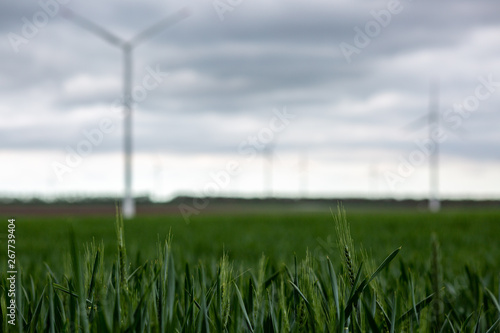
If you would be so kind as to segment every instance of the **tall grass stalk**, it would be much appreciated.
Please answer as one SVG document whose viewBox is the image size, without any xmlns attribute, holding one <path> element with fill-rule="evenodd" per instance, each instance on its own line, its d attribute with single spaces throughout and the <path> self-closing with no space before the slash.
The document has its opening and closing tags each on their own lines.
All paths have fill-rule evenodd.
<svg viewBox="0 0 500 333">
<path fill-rule="evenodd" d="M 442 277 L 441 256 L 439 242 L 436 235 L 433 233 L 431 242 L 432 246 L 431 269 L 431 274 L 432 290 L 434 294 L 434 301 L 432 307 L 433 310 L 432 315 L 432 319 L 433 325 L 435 329 L 441 328 L 443 324 L 443 304 L 442 293 L 441 289 L 443 284 L 442 283 Z"/>
<path fill-rule="evenodd" d="M 227 328 L 230 315 L 231 305 L 231 301 L 233 278 L 233 268 L 231 263 L 229 261 L 228 256 L 225 252 L 221 259 L 219 267 L 220 267 L 221 298 L 221 313 L 223 329 Z"/>
<path fill-rule="evenodd" d="M 125 243 L 124 230 L 123 215 L 122 217 L 120 208 L 116 204 L 116 230 L 118 253 L 118 262 L 120 277 L 120 282 L 121 286 L 120 287 L 126 290 L 127 288 L 127 259 Z"/>
<path fill-rule="evenodd" d="M 346 278 L 349 282 L 352 289 L 354 287 L 355 277 L 355 272 L 356 268 L 355 263 L 356 262 L 355 255 L 354 243 L 352 237 L 351 238 L 350 226 L 347 220 L 346 213 L 344 207 L 339 203 L 337 207 L 337 214 L 334 214 L 332 210 L 331 212 L 334 222 L 337 235 L 337 241 L 340 251 L 341 249 L 344 265 L 345 263 Z"/>
</svg>

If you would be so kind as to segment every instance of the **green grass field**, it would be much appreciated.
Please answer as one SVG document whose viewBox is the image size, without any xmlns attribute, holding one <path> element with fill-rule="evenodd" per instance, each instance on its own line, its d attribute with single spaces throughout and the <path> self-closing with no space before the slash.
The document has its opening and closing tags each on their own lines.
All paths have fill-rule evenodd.
<svg viewBox="0 0 500 333">
<path fill-rule="evenodd" d="M 119 264 L 115 219 L 99 217 L 47 218 L 20 217 L 16 218 L 16 258 L 26 292 L 24 303 L 24 328 L 28 331 L 41 331 L 52 328 L 65 331 L 77 327 L 94 331 L 161 331 L 167 328 L 178 331 L 312 331 L 341 331 L 345 325 L 351 331 L 432 331 L 438 327 L 444 331 L 472 330 L 497 332 L 495 320 L 500 317 L 499 301 L 500 253 L 500 211 L 477 211 L 447 211 L 437 214 L 426 213 L 346 211 L 355 248 L 351 249 L 355 274 L 363 261 L 364 266 L 355 285 L 349 282 L 345 256 L 338 246 L 335 224 L 330 212 L 313 214 L 287 213 L 220 215 L 202 215 L 193 217 L 189 224 L 177 216 L 142 217 L 124 222 L 124 241 L 128 261 Z M 371 284 L 357 296 L 355 303 L 349 304 L 350 296 L 387 256 L 400 246 L 400 251 Z M 2 223 L 2 245 L 0 249 L 0 265 L 7 268 L 7 218 Z M 75 271 L 75 254 L 71 252 L 70 230 L 74 230 L 81 271 Z M 74 296 L 79 291 L 88 294 L 87 302 L 91 301 L 84 320 L 80 300 Z M 5 275 L 2 270 L 1 310 L 5 313 L 7 304 Z M 168 276 L 162 285 L 161 273 L 165 266 L 176 272 L 172 288 Z M 118 275 L 131 274 L 125 290 L 119 291 Z M 429 299 L 429 303 L 415 304 L 436 292 L 440 293 L 439 301 Z M 170 232 L 172 238 L 165 256 L 161 249 Z M 98 267 L 95 286 L 90 287 L 93 266 Z M 338 289 L 337 299 L 330 280 L 334 274 Z M 142 311 L 136 312 L 123 303 L 125 299 Z M 221 281 L 233 276 L 231 288 Z M 415 311 L 398 321 L 408 308 Z M 34 324 L 33 319 L 40 299 L 40 309 Z M 141 303 L 140 295 L 149 295 L 150 299 Z M 94 239 L 97 246 L 85 252 Z M 116 314 L 116 304 L 120 304 L 121 315 Z M 58 287 L 48 287 L 49 281 L 56 282 Z M 148 282 L 156 287 L 149 291 L 146 286 Z M 95 261 L 96 247 L 99 247 L 99 258 Z M 2 328 L 11 329 L 4 320 Z M 365 249 L 368 255 L 361 255 L 361 248 Z M 163 302 L 164 311 L 158 308 Z"/>
<path fill-rule="evenodd" d="M 193 217 L 189 225 L 180 217 L 172 216 L 139 218 L 125 222 L 125 240 L 130 259 L 135 258 L 138 252 L 143 259 L 150 258 L 156 254 L 158 240 L 163 241 L 171 231 L 174 254 L 194 264 L 200 260 L 209 263 L 218 261 L 224 250 L 231 259 L 243 266 L 254 267 L 263 253 L 276 263 L 291 263 L 295 254 L 300 258 L 304 258 L 307 250 L 314 256 L 329 255 L 335 263 L 338 257 L 334 224 L 330 211 L 323 214 L 307 214 L 227 215 L 204 215 Z M 418 266 L 428 264 L 431 252 L 431 234 L 436 234 L 441 246 L 443 265 L 453 274 L 460 272 L 467 263 L 481 269 L 492 268 L 500 270 L 500 249 L 498 241 L 500 234 L 500 212 L 446 212 L 438 214 L 420 213 L 378 213 L 348 211 L 347 215 L 355 245 L 363 245 L 377 259 L 382 260 L 392 249 L 402 246 L 401 256 Z M 62 267 L 64 253 L 68 254 L 69 244 L 68 235 L 70 228 L 74 229 L 79 244 L 89 243 L 93 239 L 104 242 L 105 258 L 112 260 L 116 254 L 115 218 L 41 218 L 25 217 L 17 220 L 18 258 L 24 266 L 42 267 L 40 262 L 46 262 L 57 271 Z M 3 260 L 6 256 L 4 245 L 0 250 Z M 7 231 L 7 221 L 3 227 Z"/>
</svg>

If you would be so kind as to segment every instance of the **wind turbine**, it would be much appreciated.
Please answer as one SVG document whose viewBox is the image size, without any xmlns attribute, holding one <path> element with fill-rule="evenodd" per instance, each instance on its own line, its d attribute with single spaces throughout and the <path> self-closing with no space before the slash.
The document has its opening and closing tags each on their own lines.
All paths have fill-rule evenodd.
<svg viewBox="0 0 500 333">
<path fill-rule="evenodd" d="M 372 192 L 372 197 L 377 197 L 379 191 L 378 187 L 379 175 L 379 168 L 378 163 L 374 162 L 372 162 L 369 166 L 369 183 L 368 190 Z"/>
<path fill-rule="evenodd" d="M 264 170 L 263 171 L 264 177 L 263 188 L 265 192 L 267 188 L 267 196 L 272 199 L 273 195 L 273 161 L 274 147 L 274 143 L 271 142 L 265 146 L 262 152 L 264 158 L 263 163 Z M 267 164 L 266 162 L 267 159 Z"/>
<path fill-rule="evenodd" d="M 415 120 L 406 126 L 404 127 L 407 129 L 414 129 L 422 127 L 426 124 L 428 128 L 428 140 L 433 143 L 434 148 L 429 153 L 429 190 L 428 207 L 431 212 L 438 212 L 441 207 L 439 196 L 439 144 L 438 140 L 433 140 L 433 131 L 440 128 L 439 117 L 439 85 L 437 80 L 433 80 L 430 82 L 429 95 L 429 109 L 428 114 Z"/>
<path fill-rule="evenodd" d="M 307 195 L 307 191 L 308 185 L 307 187 L 308 179 L 308 158 L 307 151 L 304 151 L 299 157 L 298 167 L 299 171 L 299 197 L 303 199 L 305 199 Z"/>
<path fill-rule="evenodd" d="M 437 81 L 432 81 L 430 85 L 430 92 L 429 107 L 428 122 L 429 140 L 434 143 L 435 150 L 430 153 L 429 160 L 429 200 L 428 204 L 430 212 L 436 212 L 440 210 L 441 205 L 439 197 L 439 144 L 438 140 L 433 140 L 433 130 L 439 129 L 439 87 Z"/>
<path fill-rule="evenodd" d="M 132 52 L 134 48 L 154 35 L 188 17 L 190 13 L 187 7 L 184 7 L 173 14 L 169 15 L 148 28 L 139 33 L 129 40 L 122 39 L 95 23 L 81 16 L 66 8 L 63 11 L 64 16 L 82 27 L 92 32 L 106 41 L 122 50 L 123 54 L 123 98 L 124 120 L 124 196 L 122 206 L 122 213 L 125 218 L 131 218 L 135 216 L 135 204 L 132 192 L 132 91 Z"/>
</svg>

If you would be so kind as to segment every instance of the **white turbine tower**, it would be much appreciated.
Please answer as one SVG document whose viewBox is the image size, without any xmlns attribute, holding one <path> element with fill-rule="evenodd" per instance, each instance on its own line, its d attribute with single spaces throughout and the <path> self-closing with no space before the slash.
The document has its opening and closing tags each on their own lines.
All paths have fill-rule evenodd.
<svg viewBox="0 0 500 333">
<path fill-rule="evenodd" d="M 267 191 L 267 197 L 272 198 L 274 194 L 273 191 L 273 165 L 274 143 L 270 143 L 265 146 L 262 152 L 264 158 L 263 161 L 263 166 L 264 168 L 263 173 L 264 177 L 263 182 L 264 180 L 263 187 L 264 191 L 268 190 Z"/>
<path fill-rule="evenodd" d="M 407 129 L 413 130 L 427 126 L 429 143 L 433 145 L 429 150 L 429 186 L 428 209 L 432 212 L 438 212 L 441 207 L 439 196 L 439 144 L 438 140 L 434 140 L 436 133 L 440 131 L 440 124 L 439 119 L 440 115 L 439 110 L 439 85 L 437 80 L 431 80 L 429 90 L 428 114 L 421 117 L 404 127 Z"/>
<path fill-rule="evenodd" d="M 190 13 L 187 7 L 184 7 L 173 14 L 166 17 L 150 27 L 141 32 L 131 39 L 127 40 L 122 39 L 93 22 L 67 9 L 64 10 L 64 16 L 71 20 L 85 29 L 87 29 L 111 44 L 121 49 L 123 53 L 123 98 L 124 120 L 124 196 L 122 206 L 122 213 L 125 218 L 131 218 L 135 216 L 135 204 L 132 192 L 132 91 L 132 52 L 134 48 L 154 35 L 188 17 Z"/>
<path fill-rule="evenodd" d="M 437 81 L 432 81 L 430 87 L 429 109 L 428 120 L 429 141 L 434 143 L 434 151 L 431 151 L 429 158 L 429 210 L 432 212 L 436 212 L 440 210 L 441 205 L 439 197 L 439 144 L 438 140 L 433 140 L 433 130 L 439 131 L 439 87 Z"/>
<path fill-rule="evenodd" d="M 299 198 L 304 199 L 307 197 L 308 183 L 308 156 L 307 151 L 304 151 L 303 153 L 299 155 L 298 167 L 299 175 Z"/>
<path fill-rule="evenodd" d="M 372 162 L 369 166 L 369 172 L 368 170 L 369 177 L 369 181 L 368 188 L 369 192 L 372 192 L 372 197 L 377 197 L 379 193 L 379 166 L 377 162 Z"/>
</svg>

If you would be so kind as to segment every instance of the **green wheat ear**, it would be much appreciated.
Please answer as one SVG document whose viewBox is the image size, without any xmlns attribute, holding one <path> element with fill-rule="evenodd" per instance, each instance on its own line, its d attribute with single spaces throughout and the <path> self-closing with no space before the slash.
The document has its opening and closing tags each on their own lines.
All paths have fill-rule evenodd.
<svg viewBox="0 0 500 333">
<path fill-rule="evenodd" d="M 227 328 L 230 315 L 231 305 L 232 286 L 233 278 L 233 269 L 232 265 L 229 261 L 228 255 L 224 252 L 219 264 L 220 268 L 220 272 L 221 288 L 222 289 L 221 296 L 222 323 L 224 328 Z"/>
<path fill-rule="evenodd" d="M 334 214 L 332 210 L 331 211 L 334 222 L 337 235 L 337 241 L 339 248 L 341 252 L 341 256 L 345 265 L 347 277 L 352 288 L 354 286 L 355 278 L 355 263 L 356 263 L 354 247 L 353 242 L 351 235 L 349 223 L 347 221 L 345 209 L 340 202 L 337 206 L 337 214 Z"/>
<path fill-rule="evenodd" d="M 127 283 L 126 250 L 124 236 L 124 230 L 123 217 L 120 212 L 118 204 L 116 204 L 116 231 L 118 251 L 118 262 L 120 274 L 120 283 L 122 288 L 127 289 Z"/>
</svg>

